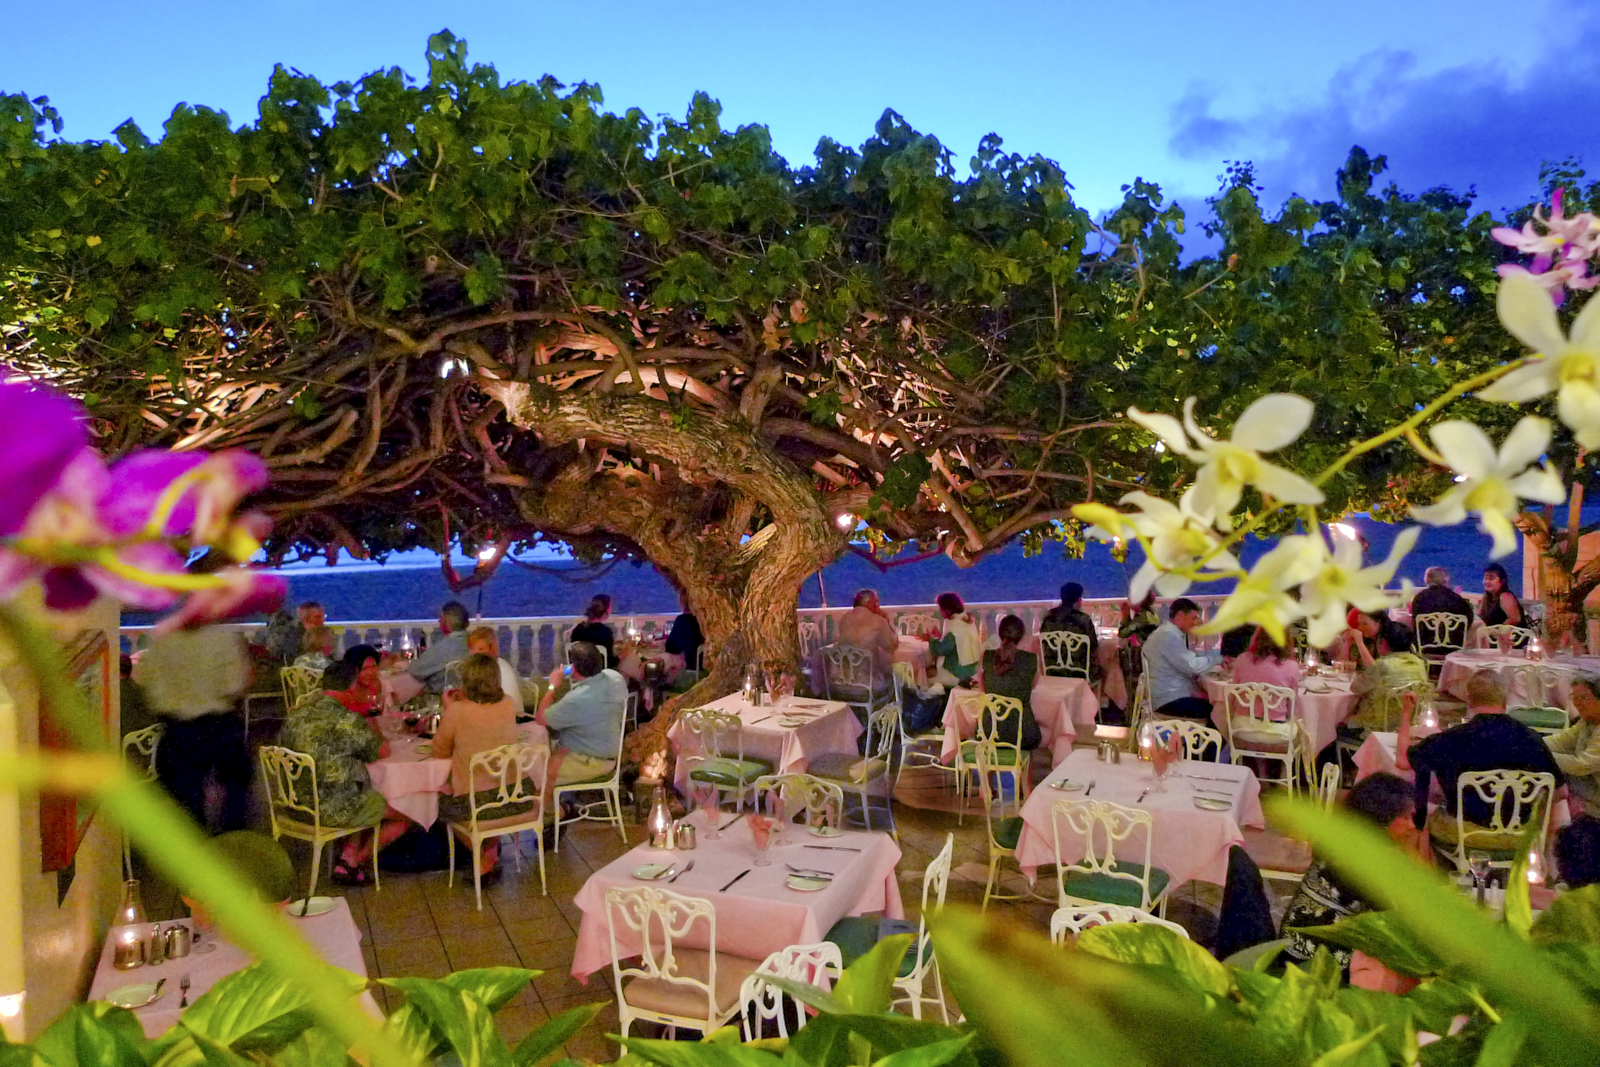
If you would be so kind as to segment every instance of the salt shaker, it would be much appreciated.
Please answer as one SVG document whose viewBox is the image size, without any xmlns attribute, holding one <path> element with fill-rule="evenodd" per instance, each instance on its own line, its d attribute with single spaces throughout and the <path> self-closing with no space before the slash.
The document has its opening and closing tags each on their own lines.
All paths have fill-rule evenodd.
<svg viewBox="0 0 1600 1067">
<path fill-rule="evenodd" d="M 156 924 L 153 929 L 150 940 L 148 952 L 148 963 L 153 966 L 161 964 L 165 959 L 165 931 L 162 925 Z"/>
</svg>

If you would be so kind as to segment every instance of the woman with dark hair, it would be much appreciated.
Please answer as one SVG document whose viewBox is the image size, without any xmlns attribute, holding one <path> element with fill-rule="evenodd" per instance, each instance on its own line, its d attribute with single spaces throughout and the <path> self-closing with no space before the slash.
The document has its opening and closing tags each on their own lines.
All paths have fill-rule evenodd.
<svg viewBox="0 0 1600 1067">
<path fill-rule="evenodd" d="M 1304 965 L 1312 959 L 1321 941 L 1300 932 L 1299 928 L 1330 925 L 1339 919 L 1372 909 L 1372 904 L 1343 882 L 1323 860 L 1315 857 L 1285 914 L 1281 930 L 1287 943 L 1278 960 Z M 1413 824 L 1414 796 L 1413 784 L 1392 774 L 1377 772 L 1358 782 L 1345 799 L 1344 808 L 1377 826 L 1420 859 L 1430 861 L 1427 834 L 1416 830 Z M 1352 949 L 1326 944 L 1348 979 L 1353 955 Z"/>
<path fill-rule="evenodd" d="M 999 740 L 1015 743 L 1019 741 L 1023 749 L 1032 750 L 1041 743 L 1042 735 L 1031 707 L 1031 693 L 1038 670 L 1038 659 L 1033 653 L 1017 648 L 1027 632 L 1022 621 L 1017 615 L 1007 615 L 999 623 L 1000 648 L 983 652 L 983 691 L 1017 699 L 1023 704 L 1020 724 L 1010 719 Z"/>
<path fill-rule="evenodd" d="M 1257 629 L 1245 650 L 1234 662 L 1231 682 L 1260 682 L 1296 690 L 1300 679 L 1300 667 L 1287 648 L 1273 640 L 1264 630 Z"/>
<path fill-rule="evenodd" d="M 1352 610 L 1347 618 L 1350 626 L 1345 633 L 1343 658 L 1358 661 L 1358 672 L 1351 684 L 1351 691 L 1361 699 L 1346 723 L 1340 725 L 1342 735 L 1350 726 L 1379 731 L 1395 730 L 1400 714 L 1399 694 L 1403 691 L 1425 687 L 1428 679 L 1427 662 L 1412 651 L 1413 643 L 1411 630 L 1389 618 L 1386 611 L 1364 612 Z"/>
<path fill-rule="evenodd" d="M 1556 834 L 1553 850 L 1559 880 L 1570 890 L 1600 883 L 1600 819 L 1593 815 L 1583 814 L 1576 817 Z"/>
<path fill-rule="evenodd" d="M 376 648 L 370 645 L 356 645 L 347 650 L 341 660 L 356 670 L 356 679 L 349 689 L 333 695 L 351 711 L 366 716 L 373 716 L 381 712 L 382 694 L 379 678 L 381 655 Z"/>
<path fill-rule="evenodd" d="M 1509 590 L 1509 579 L 1506 569 L 1496 561 L 1486 565 L 1484 572 L 1484 595 L 1479 614 L 1484 626 L 1509 625 L 1520 627 L 1524 625 L 1524 613 L 1519 599 Z"/>
<path fill-rule="evenodd" d="M 572 642 L 590 642 L 605 651 L 605 666 L 614 669 L 617 665 L 614 632 L 607 622 L 611 614 L 612 602 L 610 595 L 601 593 L 593 596 L 586 609 L 584 622 L 575 627 L 570 636 Z"/>
<path fill-rule="evenodd" d="M 930 652 L 940 665 L 932 681 L 948 688 L 970 682 L 976 675 L 981 660 L 982 644 L 975 622 L 965 611 L 963 600 L 953 592 L 944 592 L 937 597 L 936 602 L 944 621 L 941 632 L 925 634 Z"/>
<path fill-rule="evenodd" d="M 461 666 L 461 688 L 445 691 L 440 722 L 431 746 L 434 759 L 452 759 L 450 793 L 441 795 L 439 809 L 441 820 L 463 822 L 470 819 L 473 796 L 480 804 L 491 798 L 499 783 L 487 776 L 475 781 L 469 768 L 473 755 L 517 741 L 516 707 L 502 689 L 500 665 L 494 657 L 475 652 L 466 657 Z M 502 818 L 529 812 L 534 804 L 530 801 L 480 810 L 479 820 Z M 480 874 L 488 874 L 497 868 L 498 838 L 486 841 L 481 857 Z"/>
<path fill-rule="evenodd" d="M 1161 620 L 1155 608 L 1156 597 L 1152 589 L 1137 606 L 1125 601 L 1120 610 L 1121 620 L 1118 630 L 1118 637 L 1141 643 L 1160 626 Z"/>
</svg>

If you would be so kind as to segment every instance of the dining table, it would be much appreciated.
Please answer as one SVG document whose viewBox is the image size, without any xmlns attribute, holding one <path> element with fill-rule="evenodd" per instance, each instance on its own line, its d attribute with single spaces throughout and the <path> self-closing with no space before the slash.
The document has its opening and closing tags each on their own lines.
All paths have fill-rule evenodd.
<svg viewBox="0 0 1600 1067">
<path fill-rule="evenodd" d="M 394 809 L 426 830 L 438 819 L 439 798 L 449 787 L 452 759 L 432 757 L 431 740 L 405 730 L 399 717 L 386 714 L 376 720 L 390 747 L 390 756 L 366 765 L 372 784 Z M 541 724 L 530 722 L 517 725 L 520 743 L 549 746 L 548 729 Z"/>
<path fill-rule="evenodd" d="M 88 1000 L 104 1000 L 111 993 L 126 986 L 166 981 L 157 1000 L 132 1011 L 148 1038 L 155 1038 L 180 1022 L 183 996 L 179 983 L 186 974 L 192 982 L 186 996 L 190 1006 L 224 978 L 255 962 L 249 953 L 225 939 L 204 931 L 196 949 L 209 942 L 215 949 L 124 971 L 113 966 L 114 939 L 124 928 L 114 927 L 107 936 L 89 991 Z M 304 917 L 294 916 L 287 905 L 280 907 L 295 930 L 324 961 L 364 979 L 368 975 L 360 946 L 361 934 L 343 897 L 333 897 L 331 911 Z M 370 993 L 363 991 L 357 999 L 363 1009 L 380 1021 L 383 1017 Z M 194 929 L 194 919 L 186 918 L 160 924 L 164 927 L 180 925 Z"/>
<path fill-rule="evenodd" d="M 914 681 L 919 687 L 927 685 L 933 671 L 933 658 L 926 639 L 909 636 L 899 636 L 896 649 L 891 653 L 891 663 L 907 663 L 911 668 Z"/>
<path fill-rule="evenodd" d="M 1561 705 L 1567 705 L 1570 680 L 1575 673 L 1600 672 L 1600 657 L 1589 656 L 1553 655 L 1540 659 L 1530 659 L 1521 651 L 1502 652 L 1498 649 L 1466 649 L 1446 654 L 1441 667 L 1438 688 L 1463 701 L 1467 701 L 1467 685 L 1473 675 L 1481 670 L 1493 670 L 1506 686 L 1509 703 L 1515 705 L 1529 699 L 1517 667 L 1540 666 L 1554 670 L 1556 678 L 1557 698 Z"/>
<path fill-rule="evenodd" d="M 1129 703 L 1126 681 L 1121 665 L 1122 640 L 1119 636 L 1116 628 L 1100 626 L 1097 630 L 1096 659 L 1099 669 L 1098 696 L 1126 709 Z M 1045 673 L 1040 634 L 1034 633 L 1024 638 L 1018 647 L 1039 657 L 1040 673 Z"/>
<path fill-rule="evenodd" d="M 1069 750 L 1075 738 L 1077 725 L 1094 725 L 1100 702 L 1086 679 L 1038 675 L 1030 695 L 1030 704 L 1041 734 L 1041 747 L 1054 750 L 1058 744 Z M 961 742 L 974 737 L 983 696 L 980 673 L 979 688 L 956 687 L 949 691 L 943 718 L 944 731 L 941 745 L 940 762 L 947 764 L 953 763 Z"/>
<path fill-rule="evenodd" d="M 1314 755 L 1336 740 L 1338 726 L 1354 713 L 1360 695 L 1352 691 L 1355 675 L 1330 667 L 1321 667 L 1310 673 L 1303 674 L 1296 690 L 1296 704 L 1308 742 L 1309 751 Z M 1226 685 L 1232 680 L 1221 666 L 1206 671 L 1200 679 L 1207 697 L 1213 704 L 1212 723 L 1226 740 L 1228 733 L 1223 699 Z"/>
<path fill-rule="evenodd" d="M 1162 790 L 1155 777 L 1153 764 L 1126 753 L 1119 763 L 1102 761 L 1094 749 L 1082 748 L 1065 757 L 1033 791 L 1020 810 L 1024 825 L 1015 852 L 1021 870 L 1033 881 L 1040 867 L 1057 863 L 1053 809 L 1059 801 L 1103 800 L 1148 811 L 1152 816 L 1151 864 L 1168 872 L 1173 890 L 1191 879 L 1221 885 L 1226 882 L 1229 847 L 1244 844 L 1242 828 L 1265 826 L 1259 783 L 1249 767 L 1185 759 L 1172 763 Z M 1085 841 L 1061 822 L 1062 861 L 1071 863 L 1084 857 Z M 1136 833 L 1132 850 L 1127 842 L 1118 846 L 1119 855 L 1137 862 L 1143 862 L 1143 842 Z"/>
<path fill-rule="evenodd" d="M 789 945 L 817 943 L 841 917 L 879 913 L 892 920 L 905 917 L 896 871 L 902 852 L 889 833 L 849 830 L 822 837 L 793 822 L 763 850 L 758 850 L 748 817 L 700 809 L 684 819 L 696 829 L 697 847 L 691 850 L 656 850 L 646 841 L 592 874 L 573 900 L 582 913 L 571 973 L 582 982 L 613 962 L 605 896 L 609 888 L 649 885 L 710 902 L 715 912 L 717 952 L 759 960 Z M 615 931 L 620 959 L 636 955 L 641 951 L 637 936 L 625 929 Z M 706 925 L 697 923 L 677 944 L 683 947 L 707 948 Z M 819 873 L 813 889 L 792 888 L 788 883 L 794 867 Z M 661 872 L 660 878 L 645 880 L 636 874 Z M 721 837 L 710 837 L 713 814 Z M 769 865 L 759 867 L 756 861 L 764 857 Z"/>
<path fill-rule="evenodd" d="M 737 715 L 742 725 L 743 754 L 747 758 L 768 761 L 776 773 L 798 773 L 806 771 L 812 759 L 826 753 L 857 753 L 857 738 L 865 730 L 848 703 L 787 695 L 777 701 L 754 705 L 737 692 L 704 705 L 708 708 Z M 701 754 L 699 742 L 684 726 L 681 717 L 666 732 L 676 753 L 674 783 L 681 795 L 690 795 L 688 773 L 692 768 L 687 757 Z M 733 740 L 720 737 L 725 757 L 738 754 Z"/>
</svg>

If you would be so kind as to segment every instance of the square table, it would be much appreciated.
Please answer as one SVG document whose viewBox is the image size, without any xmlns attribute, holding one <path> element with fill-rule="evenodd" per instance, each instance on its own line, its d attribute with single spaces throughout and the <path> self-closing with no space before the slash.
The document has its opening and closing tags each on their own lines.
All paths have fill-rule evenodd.
<svg viewBox="0 0 1600 1067">
<path fill-rule="evenodd" d="M 1296 691 L 1296 703 L 1309 744 L 1309 752 L 1314 756 L 1336 740 L 1338 726 L 1350 716 L 1360 699 L 1352 690 L 1354 675 L 1333 671 L 1302 677 Z M 1222 733 L 1225 744 L 1228 736 L 1223 705 L 1224 688 L 1231 680 L 1214 668 L 1201 675 L 1201 681 L 1207 697 L 1214 705 L 1212 724 Z"/>
<path fill-rule="evenodd" d="M 378 720 L 390 745 L 390 756 L 366 765 L 372 783 L 393 808 L 426 830 L 438 819 L 439 797 L 449 786 L 452 760 L 418 753 L 417 746 L 431 742 L 400 729 L 398 719 L 386 716 Z M 546 727 L 537 723 L 518 724 L 519 743 L 549 746 L 549 734 Z"/>
<path fill-rule="evenodd" d="M 1041 733 L 1040 748 L 1062 745 L 1069 749 L 1076 738 L 1076 725 L 1094 725 L 1098 714 L 1099 701 L 1088 681 L 1074 677 L 1047 676 L 1040 674 L 1036 678 L 1030 697 L 1030 704 Z M 943 718 L 944 733 L 940 757 L 941 763 L 952 764 L 961 742 L 974 736 L 983 694 L 981 688 L 971 689 L 958 687 L 950 690 Z"/>
<path fill-rule="evenodd" d="M 775 773 L 797 773 L 806 771 L 812 758 L 827 753 L 857 753 L 857 740 L 864 728 L 849 705 L 842 702 L 787 695 L 777 702 L 757 706 L 746 701 L 738 692 L 704 705 L 709 709 L 736 714 L 742 720 L 744 757 L 771 762 Z M 698 742 L 677 719 L 666 734 L 677 753 L 674 783 L 681 795 L 689 796 L 689 756 L 701 754 Z M 783 726 L 779 720 L 789 717 L 808 719 L 802 726 Z M 731 747 L 723 754 L 735 756 L 731 741 L 723 742 Z"/>
<path fill-rule="evenodd" d="M 223 978 L 248 966 L 254 960 L 246 951 L 220 938 L 208 938 L 216 947 L 214 951 L 127 970 L 116 969 L 113 964 L 113 934 L 107 934 L 87 999 L 100 1000 L 112 991 L 128 985 L 168 980 L 158 1001 L 133 1011 L 148 1037 L 156 1037 L 179 1022 L 181 994 L 177 984 L 185 973 L 191 977 L 190 1005 Z M 338 897 L 332 910 L 321 915 L 290 919 L 298 932 L 326 962 L 364 978 L 368 976 L 360 947 L 361 936 L 344 898 Z M 369 992 L 362 992 L 359 999 L 362 1007 L 376 1018 L 383 1018 Z M 174 922 L 193 928 L 193 919 L 182 919 Z"/>
<path fill-rule="evenodd" d="M 1154 819 L 1151 864 L 1168 871 L 1173 889 L 1192 879 L 1222 885 L 1226 880 L 1229 847 L 1243 844 L 1242 826 L 1264 827 L 1258 781 L 1248 767 L 1188 760 L 1174 762 L 1163 793 L 1150 791 L 1139 804 L 1140 795 L 1155 785 L 1153 766 L 1127 753 L 1117 765 L 1100 761 L 1095 750 L 1084 748 L 1071 754 L 1034 790 L 1021 809 L 1024 822 L 1016 853 L 1020 868 L 1032 880 L 1040 866 L 1056 863 L 1052 816 L 1053 805 L 1060 800 L 1101 799 L 1150 811 Z M 1193 806 L 1196 787 L 1231 793 L 1232 809 L 1218 812 Z M 1062 842 L 1068 862 L 1083 857 L 1083 841 L 1063 826 Z M 1095 783 L 1094 790 L 1062 791 L 1049 784 L 1064 779 Z M 1133 861 L 1143 862 L 1142 841 L 1124 855 Z"/>
<path fill-rule="evenodd" d="M 814 837 L 803 827 L 792 823 L 764 854 L 771 866 L 754 867 L 758 854 L 748 820 L 720 813 L 721 839 L 707 839 L 707 813 L 699 810 L 686 818 L 697 830 L 698 848 L 687 851 L 666 851 L 639 845 L 592 875 L 574 898 L 582 914 L 571 974 L 583 981 L 611 964 L 610 940 L 605 905 L 606 889 L 654 884 L 681 895 L 709 900 L 716 911 L 716 947 L 719 952 L 759 960 L 789 945 L 817 943 L 841 917 L 879 912 L 892 919 L 905 916 L 895 870 L 902 853 L 896 842 L 885 832 L 847 831 L 836 837 Z M 833 884 L 818 892 L 801 892 L 787 887 L 787 864 L 833 872 Z M 681 868 L 677 880 L 648 883 L 632 878 L 632 871 L 645 864 L 677 861 Z M 619 949 L 625 956 L 638 954 L 639 944 L 618 930 Z M 703 923 L 694 929 L 700 940 L 684 939 L 682 946 L 705 948 Z M 749 873 L 730 886 L 732 879 L 747 869 Z M 682 871 L 691 859 L 694 869 Z"/>
<path fill-rule="evenodd" d="M 928 642 L 921 638 L 901 636 L 891 658 L 892 663 L 905 662 L 911 667 L 915 684 L 925 686 L 933 670 L 933 658 L 928 648 Z"/>
</svg>

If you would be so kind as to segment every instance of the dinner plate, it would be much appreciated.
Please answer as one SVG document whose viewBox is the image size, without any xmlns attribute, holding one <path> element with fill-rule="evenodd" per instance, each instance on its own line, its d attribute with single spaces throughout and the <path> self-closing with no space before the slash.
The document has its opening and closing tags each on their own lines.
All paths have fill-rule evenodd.
<svg viewBox="0 0 1600 1067">
<path fill-rule="evenodd" d="M 1060 780 L 1050 782 L 1051 787 L 1063 791 L 1077 791 L 1084 788 L 1084 784 L 1080 782 L 1072 780 Z"/>
<path fill-rule="evenodd" d="M 287 906 L 286 910 L 289 915 L 296 918 L 313 917 L 324 914 L 334 909 L 335 905 L 335 898 L 328 896 L 312 896 L 307 903 L 303 898 L 292 901 Z"/>
<path fill-rule="evenodd" d="M 823 825 L 813 826 L 808 828 L 810 833 L 815 836 L 825 838 L 831 838 L 843 836 L 843 831 L 831 826 Z"/>
<path fill-rule="evenodd" d="M 1214 798 L 1197 796 L 1192 799 L 1195 806 L 1206 810 L 1219 811 L 1231 810 L 1233 806 L 1232 802 Z"/>
<path fill-rule="evenodd" d="M 808 724 L 811 720 L 805 717 L 787 717 L 778 719 L 779 725 L 788 728 L 794 728 Z"/>
<path fill-rule="evenodd" d="M 1324 684 L 1320 685 L 1307 685 L 1303 687 L 1305 692 L 1319 694 L 1326 694 L 1332 692 L 1332 688 Z"/>
<path fill-rule="evenodd" d="M 165 995 L 164 989 L 160 994 L 156 993 L 156 983 L 141 983 L 118 988 L 107 993 L 104 1000 L 116 1006 L 127 1009 L 133 1009 L 154 1001 Z"/>
<path fill-rule="evenodd" d="M 416 754 L 424 756 L 431 756 L 432 752 L 432 745 L 429 743 L 415 745 L 414 751 Z"/>
<path fill-rule="evenodd" d="M 657 880 L 669 870 L 672 865 L 667 863 L 645 864 L 635 869 L 631 874 L 635 879 L 644 880 Z"/>
<path fill-rule="evenodd" d="M 803 892 L 812 892 L 824 889 L 831 885 L 831 879 L 825 879 L 792 874 L 786 880 L 786 884 L 789 888 Z"/>
</svg>

